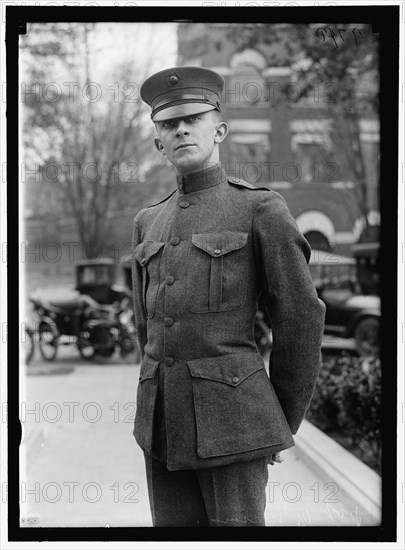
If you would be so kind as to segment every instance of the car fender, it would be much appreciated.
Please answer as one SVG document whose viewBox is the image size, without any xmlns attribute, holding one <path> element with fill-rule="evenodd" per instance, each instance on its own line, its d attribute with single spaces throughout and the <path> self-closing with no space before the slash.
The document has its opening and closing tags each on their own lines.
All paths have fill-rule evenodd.
<svg viewBox="0 0 405 550">
<path fill-rule="evenodd" d="M 346 337 L 352 337 L 354 333 L 355 328 L 361 319 L 368 317 L 373 317 L 379 320 L 381 316 L 381 312 L 380 312 L 379 308 L 367 308 L 357 312 L 353 317 L 347 327 Z"/>
</svg>

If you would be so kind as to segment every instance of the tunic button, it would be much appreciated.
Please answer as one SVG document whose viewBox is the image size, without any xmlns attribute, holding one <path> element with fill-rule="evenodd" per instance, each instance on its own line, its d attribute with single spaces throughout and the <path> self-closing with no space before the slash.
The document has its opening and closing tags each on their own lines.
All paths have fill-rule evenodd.
<svg viewBox="0 0 405 550">
<path fill-rule="evenodd" d="M 239 383 L 239 377 L 236 376 L 232 378 L 232 381 L 235 385 L 238 381 Z"/>
<path fill-rule="evenodd" d="M 171 357 L 167 357 L 165 360 L 165 362 L 166 366 L 170 367 L 171 366 L 174 364 L 174 359 Z"/>
<path fill-rule="evenodd" d="M 146 258 L 144 258 L 146 257 L 142 258 L 140 263 L 142 264 L 140 265 L 144 265 L 146 262 Z"/>
<path fill-rule="evenodd" d="M 220 255 L 221 251 L 220 249 L 216 249 L 215 248 L 214 253 L 218 255 L 219 253 Z"/>
<path fill-rule="evenodd" d="M 173 237 L 170 242 L 173 246 L 174 246 L 178 245 L 180 241 L 179 237 Z"/>
<path fill-rule="evenodd" d="M 168 285 L 172 285 L 175 280 L 174 276 L 168 275 L 170 276 L 167 276 L 166 280 L 166 284 Z"/>
<path fill-rule="evenodd" d="M 173 325 L 174 321 L 171 317 L 166 317 L 165 320 L 165 326 L 169 327 Z"/>
<path fill-rule="evenodd" d="M 180 207 L 183 208 L 188 208 L 190 205 L 191 204 L 187 201 L 181 201 L 179 204 Z"/>
</svg>

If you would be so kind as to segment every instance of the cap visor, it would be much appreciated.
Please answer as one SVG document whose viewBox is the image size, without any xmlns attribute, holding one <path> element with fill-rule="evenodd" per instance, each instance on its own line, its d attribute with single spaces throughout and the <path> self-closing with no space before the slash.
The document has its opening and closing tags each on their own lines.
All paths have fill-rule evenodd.
<svg viewBox="0 0 405 550">
<path fill-rule="evenodd" d="M 184 104 L 176 105 L 162 110 L 157 113 L 152 118 L 153 122 L 157 122 L 174 118 L 177 118 L 210 111 L 216 109 L 213 105 L 201 103 L 186 103 Z"/>
</svg>

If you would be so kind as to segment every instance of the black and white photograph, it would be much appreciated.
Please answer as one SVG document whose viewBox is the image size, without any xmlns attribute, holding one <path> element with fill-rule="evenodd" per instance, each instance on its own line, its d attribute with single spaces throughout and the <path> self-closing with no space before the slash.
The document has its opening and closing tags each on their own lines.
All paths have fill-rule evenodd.
<svg viewBox="0 0 405 550">
<path fill-rule="evenodd" d="M 404 440 L 397 399 L 397 206 L 399 47 L 399 5 L 319 8 L 258 8 L 206 6 L 126 7 L 100 2 L 101 7 L 26 7 L 5 9 L 7 68 L 8 375 L 7 390 L 8 444 L 8 490 L 2 506 L 9 500 L 8 540 L 23 541 L 143 541 L 381 541 L 398 542 L 397 494 L 403 481 L 403 465 L 397 470 L 397 443 Z"/>
</svg>

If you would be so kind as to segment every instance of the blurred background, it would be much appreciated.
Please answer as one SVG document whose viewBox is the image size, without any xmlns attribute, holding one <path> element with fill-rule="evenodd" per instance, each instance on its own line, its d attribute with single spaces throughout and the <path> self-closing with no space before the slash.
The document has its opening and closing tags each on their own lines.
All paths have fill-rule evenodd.
<svg viewBox="0 0 405 550">
<path fill-rule="evenodd" d="M 374 269 L 379 238 L 379 183 L 378 38 L 367 26 L 184 24 L 31 24 L 26 35 L 21 36 L 21 77 L 24 159 L 22 177 L 25 205 L 26 251 L 39 249 L 39 254 L 24 254 L 24 260 L 38 264 L 45 260 L 51 274 L 70 276 L 72 265 L 64 265 L 63 259 L 119 255 L 130 240 L 132 219 L 139 209 L 170 192 L 174 187 L 173 170 L 151 144 L 154 130 L 149 117 L 149 109 L 140 99 L 139 88 L 145 78 L 156 71 L 175 64 L 195 64 L 213 68 L 224 76 L 226 83 L 222 98 L 224 119 L 230 124 L 230 136 L 223 144 L 221 159 L 230 175 L 238 176 L 255 185 L 268 185 L 284 196 L 294 217 L 312 248 L 352 258 L 360 247 L 364 255 L 360 276 L 364 291 L 375 293 L 378 281 L 378 269 Z M 59 261 L 51 262 L 59 253 L 48 245 L 68 241 Z"/>
<path fill-rule="evenodd" d="M 168 195 L 176 186 L 174 170 L 153 146 L 154 129 L 148 107 L 140 100 L 139 89 L 143 81 L 154 72 L 175 65 L 201 65 L 218 71 L 226 81 L 222 97 L 223 115 L 231 130 L 221 148 L 221 159 L 228 174 L 258 186 L 267 186 L 283 195 L 298 225 L 312 248 L 310 267 L 319 296 L 326 302 L 327 312 L 323 353 L 323 366 L 307 419 L 379 476 L 380 472 L 380 402 L 379 193 L 380 185 L 378 37 L 368 25 L 167 23 L 67 23 L 37 24 L 27 26 L 27 34 L 20 36 L 20 67 L 22 150 L 22 176 L 20 184 L 24 199 L 24 224 L 20 258 L 24 267 L 28 333 L 34 343 L 27 373 L 47 375 L 46 364 L 76 368 L 78 356 L 56 351 L 64 336 L 76 343 L 88 339 L 79 349 L 82 359 L 102 358 L 114 363 L 114 345 L 97 349 L 90 344 L 110 337 L 100 327 L 115 315 L 115 337 L 122 358 L 128 356 L 133 365 L 139 362 L 133 330 L 122 334 L 122 326 L 130 326 L 131 296 L 130 254 L 133 218 L 141 208 Z M 260 303 L 255 337 L 261 354 L 267 357 L 271 350 L 271 321 Z M 97 310 L 97 303 L 105 306 L 83 331 L 76 311 Z M 109 307 L 115 304 L 122 324 Z"/>
</svg>

